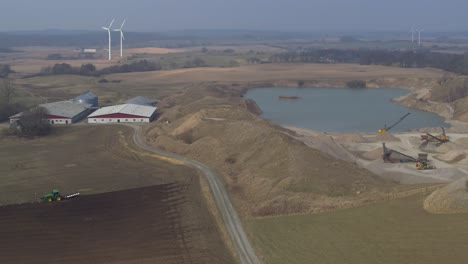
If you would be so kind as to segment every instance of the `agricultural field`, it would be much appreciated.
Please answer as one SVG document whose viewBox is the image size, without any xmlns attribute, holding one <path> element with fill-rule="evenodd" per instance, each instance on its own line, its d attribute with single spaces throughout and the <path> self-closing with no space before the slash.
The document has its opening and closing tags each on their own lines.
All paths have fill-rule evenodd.
<svg viewBox="0 0 468 264">
<path fill-rule="evenodd" d="M 351 209 L 340 210 L 333 212 L 303 216 L 288 216 L 249 220 L 246 226 L 255 246 L 263 257 L 266 263 L 272 264 L 281 263 L 301 264 L 310 263 L 347 263 L 351 264 L 368 263 L 390 264 L 399 263 L 424 264 L 456 264 L 468 258 L 468 232 L 466 228 L 467 214 L 441 215 L 428 214 L 421 206 L 426 195 L 419 195 Z"/>
<path fill-rule="evenodd" d="M 114 263 L 234 263 L 234 259 L 224 242 L 214 216 L 204 197 L 198 173 L 173 161 L 162 160 L 153 154 L 139 150 L 132 145 L 130 128 L 122 126 L 76 126 L 56 129 L 53 135 L 37 139 L 17 139 L 6 137 L 0 139 L 2 150 L 0 154 L 0 242 L 4 246 L 0 258 L 0 263 L 64 263 L 102 262 Z M 59 189 L 63 195 L 78 192 L 82 194 L 77 198 L 55 203 L 40 203 L 40 197 L 55 188 Z"/>
</svg>

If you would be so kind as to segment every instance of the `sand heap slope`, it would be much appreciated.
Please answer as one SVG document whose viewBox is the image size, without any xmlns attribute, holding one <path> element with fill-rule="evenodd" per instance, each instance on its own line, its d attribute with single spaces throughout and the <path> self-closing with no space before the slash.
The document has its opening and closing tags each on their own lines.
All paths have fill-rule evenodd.
<svg viewBox="0 0 468 264">
<path fill-rule="evenodd" d="M 154 123 L 147 133 L 148 141 L 155 146 L 180 154 L 189 156 L 206 164 L 215 169 L 221 174 L 242 212 L 254 215 L 266 215 L 313 212 L 328 209 L 350 206 L 352 198 L 363 197 L 365 193 L 381 193 L 393 186 L 366 170 L 358 168 L 354 163 L 336 160 L 327 155 L 308 147 L 289 134 L 288 130 L 276 126 L 235 105 L 227 105 L 223 100 L 214 98 L 204 98 L 195 102 L 168 110 L 161 116 L 161 120 L 167 119 L 172 120 L 171 124 Z"/>
<path fill-rule="evenodd" d="M 429 212 L 438 214 L 455 213 L 468 213 L 468 178 L 463 178 L 435 191 L 425 199 L 424 204 L 424 209 Z"/>
<path fill-rule="evenodd" d="M 78 197 L 72 200 L 50 203 L 37 203 L 0 207 L 0 241 L 1 247 L 0 263 L 158 263 L 233 263 L 232 258 L 222 251 L 216 252 L 216 246 L 209 247 L 203 239 L 203 230 L 185 220 L 182 212 L 187 199 L 184 195 L 183 186 L 172 184 Z"/>
</svg>

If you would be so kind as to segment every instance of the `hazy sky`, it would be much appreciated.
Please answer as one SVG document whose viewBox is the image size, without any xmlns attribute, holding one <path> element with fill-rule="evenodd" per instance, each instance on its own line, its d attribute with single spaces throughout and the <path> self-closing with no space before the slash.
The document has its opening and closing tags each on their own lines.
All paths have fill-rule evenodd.
<svg viewBox="0 0 468 264">
<path fill-rule="evenodd" d="M 328 30 L 339 31 L 407 30 L 413 23 L 429 31 L 462 30 L 468 29 L 468 0 L 462 0 L 229 0 L 79 0 L 0 0 L 0 31 L 51 29 L 77 29 L 94 30 L 106 25 L 115 17 L 118 24 L 124 18 L 128 19 L 127 31 L 157 31 L 191 29 L 241 29 L 295 31 L 324 31 Z"/>
</svg>

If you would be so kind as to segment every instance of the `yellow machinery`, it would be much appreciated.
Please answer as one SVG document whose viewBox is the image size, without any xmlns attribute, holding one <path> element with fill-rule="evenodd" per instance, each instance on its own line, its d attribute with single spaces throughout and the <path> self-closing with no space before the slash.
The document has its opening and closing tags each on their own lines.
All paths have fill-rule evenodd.
<svg viewBox="0 0 468 264">
<path fill-rule="evenodd" d="M 431 165 L 429 161 L 418 161 L 416 165 L 416 168 L 419 170 L 431 170 L 436 168 L 432 165 Z"/>
<path fill-rule="evenodd" d="M 410 113 L 408 113 L 403 116 L 396 122 L 392 125 L 388 127 L 385 124 L 385 126 L 383 129 L 379 129 L 377 132 L 381 134 L 382 133 L 384 133 L 388 131 L 404 120 L 406 117 L 410 115 Z"/>
<path fill-rule="evenodd" d="M 435 136 L 429 133 L 426 133 L 426 135 L 421 135 L 421 140 L 425 141 L 426 142 L 437 142 L 439 145 L 450 141 L 448 136 L 447 136 L 444 128 L 442 126 L 442 134 Z"/>
</svg>

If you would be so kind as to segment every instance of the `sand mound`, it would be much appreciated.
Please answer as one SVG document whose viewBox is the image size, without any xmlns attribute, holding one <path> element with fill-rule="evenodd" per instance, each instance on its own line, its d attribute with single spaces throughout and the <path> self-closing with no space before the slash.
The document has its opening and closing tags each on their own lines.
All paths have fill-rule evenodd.
<svg viewBox="0 0 468 264">
<path fill-rule="evenodd" d="M 384 133 L 378 134 L 376 138 L 379 141 L 385 142 L 400 141 L 400 139 L 392 135 L 391 133 L 386 132 Z"/>
<path fill-rule="evenodd" d="M 361 155 L 366 159 L 371 160 L 375 160 L 383 158 L 382 157 L 383 152 L 382 148 L 377 148 L 371 151 L 366 152 L 363 154 Z"/>
<path fill-rule="evenodd" d="M 458 213 L 468 213 L 468 178 L 463 178 L 435 191 L 425 199 L 424 204 L 424 209 L 429 212 L 437 214 Z"/>
<path fill-rule="evenodd" d="M 464 151 L 458 150 L 453 150 L 441 155 L 440 155 L 433 157 L 439 160 L 451 163 L 456 162 L 458 162 L 466 158 Z"/>
<path fill-rule="evenodd" d="M 202 123 L 202 119 L 204 115 L 202 112 L 197 112 L 189 117 L 180 125 L 175 129 L 172 131 L 171 135 L 176 136 L 180 135 L 187 132 L 191 130 L 197 126 L 201 123 Z"/>
<path fill-rule="evenodd" d="M 335 141 L 341 144 L 345 144 L 362 143 L 369 143 L 369 140 L 363 137 L 362 135 L 358 134 L 345 134 L 347 135 L 343 135 L 336 138 Z"/>
<path fill-rule="evenodd" d="M 449 142 L 447 143 L 442 144 L 434 149 L 437 152 L 441 153 L 445 153 L 460 149 L 460 147 L 453 143 Z"/>
<path fill-rule="evenodd" d="M 196 112 L 186 114 L 163 129 L 155 130 L 149 130 L 148 134 L 157 137 L 153 144 L 166 150 L 185 155 L 200 161 L 215 169 L 221 176 L 237 201 L 241 212 L 252 215 L 262 215 L 282 213 L 307 213 L 317 209 L 310 206 L 300 206 L 309 203 L 313 200 L 310 195 L 321 195 L 325 197 L 345 197 L 354 196 L 357 190 L 366 190 L 370 193 L 379 192 L 384 192 L 393 185 L 377 177 L 368 171 L 360 168 L 354 163 L 337 160 L 296 140 L 268 122 L 242 109 L 217 104 L 203 107 L 194 102 L 181 108 L 181 113 L 191 110 Z M 279 195 L 289 196 L 295 194 L 299 194 L 294 202 L 287 200 L 292 206 L 276 206 L 275 201 Z M 329 137 L 324 137 L 328 140 L 326 146 L 339 146 Z M 206 117 L 217 118 L 217 121 L 206 119 Z M 197 102 L 208 102 L 214 100 L 201 100 Z M 202 107 L 203 115 L 197 115 Z M 335 151 L 343 152 L 340 148 Z"/>
</svg>

